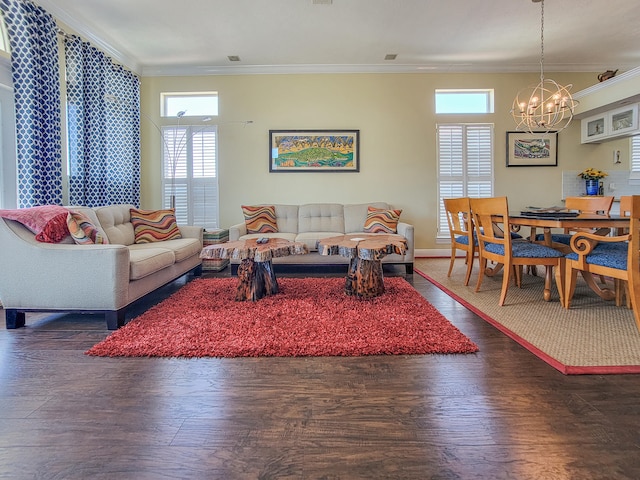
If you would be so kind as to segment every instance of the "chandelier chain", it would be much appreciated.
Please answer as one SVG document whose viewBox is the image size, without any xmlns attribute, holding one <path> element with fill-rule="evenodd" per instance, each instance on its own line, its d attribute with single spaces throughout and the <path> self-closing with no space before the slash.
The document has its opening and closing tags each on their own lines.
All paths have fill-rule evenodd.
<svg viewBox="0 0 640 480">
<path fill-rule="evenodd" d="M 540 75 L 541 83 L 544 83 L 544 0 L 541 0 L 541 36 L 540 34 L 541 41 L 541 53 L 540 66 L 541 70 L 540 71 Z"/>
<path fill-rule="evenodd" d="M 552 131 L 557 132 L 567 127 L 573 119 L 574 109 L 578 102 L 573 99 L 570 93 L 571 84 L 563 86 L 551 79 L 544 78 L 544 0 L 531 0 L 535 3 L 541 3 L 540 32 L 540 82 L 536 85 L 531 85 L 519 91 L 513 102 L 511 112 L 518 129 L 532 133 L 541 131 L 548 132 Z"/>
</svg>

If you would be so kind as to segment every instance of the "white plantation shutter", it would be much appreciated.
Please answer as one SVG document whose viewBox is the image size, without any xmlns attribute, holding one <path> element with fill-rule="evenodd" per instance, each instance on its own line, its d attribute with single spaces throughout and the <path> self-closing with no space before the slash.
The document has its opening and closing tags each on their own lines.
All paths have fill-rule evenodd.
<svg viewBox="0 0 640 480">
<path fill-rule="evenodd" d="M 633 136 L 630 141 L 631 145 L 630 152 L 630 179 L 636 180 L 640 179 L 640 136 Z"/>
<path fill-rule="evenodd" d="M 218 217 L 219 211 L 218 200 L 217 157 L 217 126 L 179 126 L 179 127 L 163 127 L 164 146 L 163 165 L 163 189 L 164 207 L 169 208 L 171 201 L 171 195 L 174 194 L 176 199 L 176 216 L 178 224 L 202 226 L 206 228 L 218 228 Z"/>
<path fill-rule="evenodd" d="M 438 221 L 438 238 L 449 238 L 449 231 L 444 206 L 442 199 L 468 196 L 480 198 L 493 196 L 493 126 L 489 124 L 442 124 L 437 126 L 439 210 Z"/>
</svg>

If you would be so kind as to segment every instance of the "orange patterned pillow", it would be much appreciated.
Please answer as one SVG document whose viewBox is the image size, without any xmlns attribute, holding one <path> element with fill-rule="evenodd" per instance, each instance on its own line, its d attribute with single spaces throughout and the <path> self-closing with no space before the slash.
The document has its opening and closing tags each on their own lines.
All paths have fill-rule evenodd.
<svg viewBox="0 0 640 480">
<path fill-rule="evenodd" d="M 174 209 L 154 210 L 144 210 L 131 208 L 130 211 L 131 222 L 134 228 L 135 243 L 148 243 L 183 238 L 177 224 Z"/>
<path fill-rule="evenodd" d="M 275 206 L 242 206 L 242 210 L 244 215 L 248 234 L 274 233 L 278 232 L 275 210 Z"/>
<path fill-rule="evenodd" d="M 69 232 L 71 236 L 76 244 L 107 244 L 109 243 L 108 239 L 101 234 L 96 226 L 92 224 L 90 219 L 84 213 L 70 211 L 67 216 L 67 223 Z"/>
<path fill-rule="evenodd" d="M 397 226 L 402 210 L 393 210 L 379 209 L 372 207 L 368 207 L 368 212 L 364 227 L 364 232 L 369 233 L 389 233 L 393 234 L 397 233 Z"/>
</svg>

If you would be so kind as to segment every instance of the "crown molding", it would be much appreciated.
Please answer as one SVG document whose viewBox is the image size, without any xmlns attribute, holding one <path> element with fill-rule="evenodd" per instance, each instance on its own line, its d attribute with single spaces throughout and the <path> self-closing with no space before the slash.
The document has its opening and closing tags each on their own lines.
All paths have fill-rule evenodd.
<svg viewBox="0 0 640 480">
<path fill-rule="evenodd" d="M 142 67 L 141 75 L 145 77 L 168 76 L 242 75 L 275 74 L 340 74 L 363 73 L 466 73 L 470 74 L 479 73 L 533 73 L 539 71 L 539 64 L 480 65 L 476 64 L 396 64 L 386 63 L 384 64 L 341 65 L 335 64 L 274 65 L 252 65 L 212 66 L 202 65 L 198 66 L 180 65 L 148 65 Z M 581 65 L 575 64 L 570 66 L 562 65 L 555 65 L 545 70 L 548 72 L 579 73 L 600 71 L 607 68 L 600 65 Z"/>
<path fill-rule="evenodd" d="M 633 103 L 640 102 L 640 67 L 636 67 L 612 78 L 593 85 L 575 93 L 572 98 L 580 102 L 575 112 L 574 116 L 579 119 Z"/>
<path fill-rule="evenodd" d="M 582 98 L 588 95 L 596 93 L 604 89 L 609 89 L 617 84 L 622 83 L 635 77 L 640 77 L 640 67 L 636 67 L 621 74 L 609 79 L 577 92 L 573 96 L 573 98 L 578 99 Z"/>
<path fill-rule="evenodd" d="M 101 50 L 115 61 L 130 69 L 137 74 L 141 74 L 141 67 L 139 63 L 133 56 L 105 41 L 97 34 L 88 29 L 87 25 L 72 16 L 65 10 L 56 5 L 53 0 L 37 0 L 33 1 L 39 5 L 65 26 L 71 28 L 74 32 L 64 32 L 67 33 L 76 33 L 88 41 L 95 47 Z M 63 30 L 63 26 L 58 26 Z"/>
</svg>

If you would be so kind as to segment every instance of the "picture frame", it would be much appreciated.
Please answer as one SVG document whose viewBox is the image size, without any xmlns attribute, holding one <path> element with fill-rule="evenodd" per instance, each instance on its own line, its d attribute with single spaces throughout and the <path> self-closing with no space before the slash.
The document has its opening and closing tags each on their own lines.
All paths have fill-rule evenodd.
<svg viewBox="0 0 640 480">
<path fill-rule="evenodd" d="M 558 131 L 544 132 L 528 132 L 508 131 L 506 134 L 506 167 L 558 166 Z"/>
<path fill-rule="evenodd" d="M 269 172 L 274 173 L 299 172 L 360 172 L 359 142 L 360 130 L 337 130 L 269 130 Z"/>
</svg>

